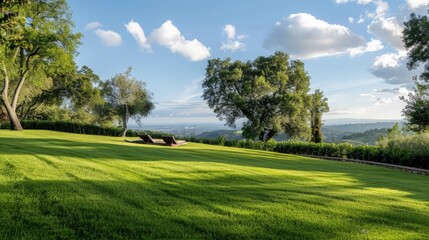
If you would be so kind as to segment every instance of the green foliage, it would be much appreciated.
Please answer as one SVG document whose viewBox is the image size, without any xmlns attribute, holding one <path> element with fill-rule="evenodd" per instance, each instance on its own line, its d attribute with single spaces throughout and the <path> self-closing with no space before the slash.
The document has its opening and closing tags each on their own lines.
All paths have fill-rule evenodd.
<svg viewBox="0 0 429 240">
<path fill-rule="evenodd" d="M 329 111 L 328 100 L 325 96 L 324 98 L 323 92 L 318 89 L 314 92 L 316 93 L 311 94 L 311 106 L 310 110 L 311 132 L 311 141 L 316 143 L 320 143 L 323 141 L 322 128 L 322 114 L 327 112 Z"/>
<path fill-rule="evenodd" d="M 128 128 L 127 124 L 130 117 L 135 120 L 139 124 L 142 117 L 146 117 L 154 108 L 154 104 L 152 101 L 152 94 L 147 90 L 144 82 L 138 80 L 130 74 L 132 70 L 130 66 L 124 73 L 117 74 L 109 80 L 100 83 L 102 93 L 105 103 L 96 107 L 96 111 L 101 119 L 107 120 L 111 120 L 118 117 L 122 124 L 123 131 L 122 135 L 124 135 Z"/>
<path fill-rule="evenodd" d="M 341 137 L 341 141 L 345 141 L 359 145 L 362 144 L 366 144 L 373 145 L 380 139 L 387 136 L 388 134 L 388 129 L 386 128 L 382 128 L 378 129 L 374 129 L 368 130 L 364 132 L 354 133 L 349 134 Z"/>
<path fill-rule="evenodd" d="M 410 136 L 395 135 L 391 138 L 382 138 L 377 146 L 367 145 L 353 145 L 349 143 L 318 143 L 298 141 L 293 140 L 289 141 L 276 142 L 274 139 L 266 142 L 247 140 L 228 140 L 219 138 L 217 139 L 206 139 L 188 138 L 187 141 L 209 144 L 260 150 L 265 150 L 291 154 L 298 154 L 318 156 L 332 157 L 353 159 L 364 160 L 376 162 L 382 162 L 429 169 L 429 134 L 418 134 L 420 135 Z"/>
<path fill-rule="evenodd" d="M 401 135 L 393 135 L 388 138 L 384 138 L 377 143 L 379 147 L 384 150 L 384 159 L 396 164 L 421 167 L 424 168 L 429 168 L 429 133 L 423 133 L 419 134 L 405 136 Z"/>
<path fill-rule="evenodd" d="M 168 147 L 126 143 L 118 138 L 35 130 L 16 132 L 0 130 L 0 217 L 0 238 L 7 239 L 219 239 L 386 239 L 425 239 L 429 236 L 428 177 L 374 166 L 321 160 L 293 155 L 191 143 L 180 147 Z"/>
<path fill-rule="evenodd" d="M 225 60 L 217 59 L 209 60 L 203 85 L 204 90 L 203 97 L 221 120 L 225 120 L 227 125 L 235 128 L 236 120 L 243 118 L 247 120 L 242 126 L 243 136 L 249 139 L 259 138 L 262 142 L 274 137 L 276 133 L 283 131 L 291 137 L 307 137 L 308 129 L 308 108 L 310 104 L 309 87 L 310 79 L 304 69 L 304 64 L 300 61 L 290 61 L 287 54 L 278 51 L 274 55 L 267 57 L 259 57 L 252 61 L 244 62 L 238 61 L 232 62 L 229 58 Z"/>
<path fill-rule="evenodd" d="M 427 15 L 420 16 L 412 13 L 408 21 L 404 22 L 403 41 L 408 52 L 408 60 L 407 65 L 410 70 L 418 67 L 422 64 L 424 65 L 423 70 L 419 77 L 419 79 L 415 78 L 414 81 L 416 85 L 414 88 L 414 93 L 409 94 L 408 98 L 403 97 L 402 99 L 406 102 L 406 106 L 403 112 L 408 121 L 409 128 L 416 132 L 422 132 L 429 131 L 429 23 Z"/>
<path fill-rule="evenodd" d="M 0 53 L 0 85 L 2 89 L 1 98 L 11 122 L 11 128 L 18 130 L 22 129 L 17 111 L 25 115 L 28 109 L 34 107 L 33 100 L 39 98 L 42 93 L 52 87 L 59 76 L 67 75 L 75 70 L 74 56 L 77 48 L 80 43 L 81 34 L 72 32 L 73 24 L 66 0 L 40 0 L 36 1 L 8 1 L 1 7 L 2 13 L 0 17 L 1 30 Z"/>
<path fill-rule="evenodd" d="M 400 98 L 406 102 L 406 105 L 402 112 L 405 116 L 407 120 L 407 125 L 409 129 L 415 132 L 429 132 L 429 85 L 420 84 L 415 78 L 414 82 L 417 85 L 413 88 L 414 92 L 409 94 L 408 98 L 402 97 Z"/>
<path fill-rule="evenodd" d="M 64 121 L 57 121 L 35 120 L 23 120 L 22 123 L 23 127 L 27 129 L 38 129 L 51 130 L 65 132 L 84 134 L 98 135 L 109 136 L 119 136 L 122 130 L 117 127 L 105 127 L 93 124 L 89 124 L 80 122 Z M 135 137 L 141 134 L 148 134 L 155 138 L 160 138 L 163 136 L 175 136 L 173 134 L 157 131 L 152 131 L 144 130 L 146 131 L 134 130 L 130 130 L 126 132 L 128 137 Z M 10 123 L 0 123 L 0 129 L 6 129 L 10 128 Z"/>
</svg>

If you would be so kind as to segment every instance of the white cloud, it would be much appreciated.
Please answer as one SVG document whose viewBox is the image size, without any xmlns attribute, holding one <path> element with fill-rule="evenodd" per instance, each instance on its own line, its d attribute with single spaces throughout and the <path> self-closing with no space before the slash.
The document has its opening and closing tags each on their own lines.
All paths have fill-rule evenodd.
<svg viewBox="0 0 429 240">
<path fill-rule="evenodd" d="M 93 22 L 91 22 L 86 25 L 85 29 L 88 30 L 96 29 L 102 27 L 100 26 L 104 26 L 102 24 L 97 21 Z"/>
<path fill-rule="evenodd" d="M 235 26 L 231 25 L 232 24 L 228 24 L 224 26 L 223 31 L 226 35 L 227 35 L 228 39 L 226 42 L 222 42 L 222 44 L 220 48 L 222 50 L 229 50 L 232 52 L 236 51 L 237 50 L 245 50 L 245 45 L 241 40 L 247 37 L 244 35 L 238 35 L 236 38 L 236 30 Z"/>
<path fill-rule="evenodd" d="M 408 96 L 408 94 L 412 92 L 405 87 L 396 87 L 398 88 L 386 89 L 374 89 L 373 92 L 380 93 L 388 93 L 393 94 L 398 97 L 403 96 Z"/>
<path fill-rule="evenodd" d="M 406 0 L 408 8 L 412 10 L 417 9 L 428 6 L 429 4 L 428 0 Z"/>
<path fill-rule="evenodd" d="M 404 45 L 402 41 L 402 33 L 403 27 L 394 16 L 389 18 L 380 18 L 376 20 L 372 21 L 372 22 L 368 27 L 367 31 L 377 38 L 387 43 L 397 50 L 405 50 Z"/>
<path fill-rule="evenodd" d="M 421 67 L 415 70 L 409 71 L 406 65 L 406 58 L 407 56 L 405 51 L 401 51 L 397 53 L 392 53 L 384 54 L 375 58 L 374 63 L 370 71 L 375 76 L 385 80 L 388 84 L 412 84 L 412 80 L 413 76 L 418 75 L 422 71 Z"/>
<path fill-rule="evenodd" d="M 243 50 L 245 49 L 245 44 L 241 42 L 232 40 L 228 40 L 227 42 L 223 42 L 220 48 L 222 50 L 231 50 L 229 51 L 233 52 L 240 49 Z"/>
<path fill-rule="evenodd" d="M 300 13 L 296 14 L 293 14 L 279 22 L 277 22 L 272 32 L 263 45 L 269 49 L 278 49 L 283 50 L 298 58 L 313 58 L 325 56 L 329 56 L 347 53 L 349 49 L 365 46 L 365 39 L 349 30 L 348 28 L 340 25 L 330 24 L 322 20 L 317 19 L 312 15 L 305 13 Z"/>
<path fill-rule="evenodd" d="M 154 41 L 168 48 L 174 53 L 179 53 L 192 61 L 199 61 L 210 57 L 210 48 L 206 47 L 200 42 L 196 39 L 190 40 L 186 40 L 185 38 L 178 29 L 170 20 L 168 20 L 162 24 L 160 28 L 153 30 L 149 38 Z"/>
<path fill-rule="evenodd" d="M 349 17 L 348 19 L 349 23 L 354 23 L 354 18 L 353 17 Z"/>
<path fill-rule="evenodd" d="M 127 24 L 125 24 L 125 26 L 128 32 L 132 35 L 139 45 L 140 46 L 145 49 L 151 49 L 151 47 L 146 38 L 144 31 L 140 25 L 140 24 L 133 20 L 132 20 Z"/>
<path fill-rule="evenodd" d="M 97 29 L 95 32 L 96 34 L 101 40 L 104 45 L 111 47 L 113 47 L 121 45 L 122 41 L 122 39 L 121 35 L 113 31 L 109 30 L 107 30 Z"/>
<path fill-rule="evenodd" d="M 368 42 L 366 46 L 359 47 L 357 48 L 352 48 L 348 50 L 348 51 L 351 56 L 355 56 L 360 55 L 366 52 L 371 52 L 378 51 L 384 48 L 384 47 L 381 42 L 382 41 L 376 40 L 370 40 L 372 41 Z"/>
<path fill-rule="evenodd" d="M 387 2 L 385 2 L 382 0 L 336 0 L 336 3 L 339 4 L 343 4 L 351 2 L 355 2 L 358 4 L 362 5 L 366 5 L 370 3 L 373 3 L 376 7 L 375 12 L 371 12 L 367 14 L 368 16 L 369 17 L 375 19 L 379 18 L 385 15 L 385 13 L 389 10 L 389 6 Z M 359 20 L 358 23 L 360 22 L 359 21 L 363 22 L 363 20 Z"/>
<path fill-rule="evenodd" d="M 223 30 L 227 35 L 229 39 L 234 39 L 236 34 L 236 30 L 235 26 L 231 25 L 232 24 L 228 24 L 226 25 L 225 25 Z"/>
<path fill-rule="evenodd" d="M 361 14 L 359 17 L 359 18 L 356 23 L 358 23 L 359 24 L 364 22 L 365 20 Z"/>
<path fill-rule="evenodd" d="M 379 1 L 374 1 L 372 2 L 376 5 L 376 9 L 375 12 L 371 13 L 368 14 L 368 17 L 375 19 L 377 19 L 384 16 L 387 11 L 389 10 L 389 6 L 388 3 L 381 0 L 377 0 Z"/>
</svg>

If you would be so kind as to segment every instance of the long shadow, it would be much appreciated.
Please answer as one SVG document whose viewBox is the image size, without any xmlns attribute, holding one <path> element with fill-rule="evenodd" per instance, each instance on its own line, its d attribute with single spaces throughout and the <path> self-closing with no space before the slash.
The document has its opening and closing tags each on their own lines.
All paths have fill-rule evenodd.
<svg viewBox="0 0 429 240">
<path fill-rule="evenodd" d="M 410 197 L 429 202 L 429 193 L 421 189 L 429 189 L 429 177 L 403 173 L 397 170 L 387 169 L 374 166 L 361 165 L 353 163 L 335 162 L 323 160 L 315 160 L 303 157 L 260 151 L 252 151 L 223 147 L 220 151 L 216 151 L 210 146 L 190 144 L 186 146 L 173 148 L 169 147 L 132 144 L 116 143 L 84 142 L 60 139 L 38 138 L 8 138 L 0 137 L 1 145 L 0 154 L 23 154 L 36 155 L 41 161 L 54 166 L 52 162 L 39 156 L 67 157 L 94 160 L 101 164 L 110 160 L 147 161 L 196 162 L 217 163 L 248 167 L 311 172 L 318 173 L 338 174 L 353 178 L 358 182 L 363 183 L 368 188 L 386 188 L 398 190 L 409 193 Z"/>
<path fill-rule="evenodd" d="M 315 188 L 303 188 L 296 185 L 298 179 L 286 179 L 280 176 L 260 176 L 256 185 L 252 179 L 238 176 L 214 176 L 208 179 L 159 178 L 144 182 L 118 181 L 96 181 L 80 179 L 77 175 L 71 181 L 54 181 L 22 180 L 0 185 L 0 201 L 1 205 L 0 238 L 9 239 L 31 238 L 70 239 L 339 239 L 381 237 L 385 236 L 382 231 L 408 234 L 419 232 L 422 236 L 429 233 L 426 225 L 429 221 L 428 208 L 423 211 L 403 205 L 397 204 L 371 206 L 373 199 L 367 199 L 363 196 L 347 197 L 339 197 L 332 193 L 344 191 L 344 186 L 332 186 L 323 190 Z M 358 187 L 363 188 L 367 187 L 363 181 Z M 308 186 L 312 185 L 309 181 L 301 184 Z M 372 231 L 381 231 L 372 235 Z"/>
</svg>

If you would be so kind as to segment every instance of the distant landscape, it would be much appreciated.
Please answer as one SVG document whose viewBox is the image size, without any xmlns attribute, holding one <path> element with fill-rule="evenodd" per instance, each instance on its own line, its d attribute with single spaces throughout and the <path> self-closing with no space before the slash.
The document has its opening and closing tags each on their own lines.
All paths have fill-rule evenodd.
<svg viewBox="0 0 429 240">
<path fill-rule="evenodd" d="M 368 144 L 373 145 L 382 136 L 387 136 L 388 129 L 393 127 L 397 122 L 401 128 L 405 122 L 402 120 L 391 120 L 357 119 L 334 119 L 330 120 L 325 120 L 325 123 L 322 128 L 323 137 L 325 142 L 339 143 L 342 142 L 349 142 L 353 144 Z M 204 124 L 200 124 L 196 123 L 192 124 L 187 123 L 177 124 L 172 123 L 167 125 L 162 124 L 154 125 L 143 125 L 140 127 L 136 125 L 132 125 L 131 128 L 139 130 L 147 130 L 171 133 L 178 136 L 215 139 L 223 135 L 226 139 L 235 140 L 243 139 L 240 128 L 235 129 L 224 126 L 222 123 Z M 283 134 L 279 134 L 273 138 L 279 141 L 287 140 L 287 137 Z"/>
</svg>

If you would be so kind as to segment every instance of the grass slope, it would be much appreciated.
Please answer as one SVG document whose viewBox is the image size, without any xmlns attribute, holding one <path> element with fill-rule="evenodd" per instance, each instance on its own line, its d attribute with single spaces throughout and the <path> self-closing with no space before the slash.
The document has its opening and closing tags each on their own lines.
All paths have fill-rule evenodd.
<svg viewBox="0 0 429 240">
<path fill-rule="evenodd" d="M 48 131 L 31 131 L 15 132 L 0 130 L 0 238 L 9 239 L 136 239 L 140 238 L 226 239 L 426 239 L 429 235 L 429 177 L 417 175 L 379 167 L 342 162 L 335 162 L 274 153 L 190 143 L 176 148 L 125 143 L 120 138 L 71 134 Z"/>
</svg>

